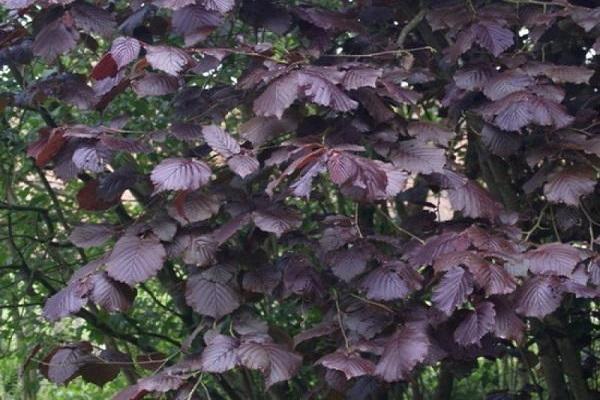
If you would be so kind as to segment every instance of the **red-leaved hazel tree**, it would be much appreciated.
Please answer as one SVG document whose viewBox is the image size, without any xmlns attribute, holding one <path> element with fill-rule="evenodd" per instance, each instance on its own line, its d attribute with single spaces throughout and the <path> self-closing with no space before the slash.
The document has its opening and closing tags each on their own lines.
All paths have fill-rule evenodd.
<svg viewBox="0 0 600 400">
<path fill-rule="evenodd" d="M 129 400 L 165 393 L 175 399 L 292 397 L 371 398 L 412 385 L 426 366 L 441 367 L 436 399 L 450 398 L 453 366 L 516 353 L 533 379 L 522 391 L 543 398 L 595 399 L 580 358 L 591 347 L 568 333 L 574 319 L 590 320 L 600 284 L 599 228 L 600 104 L 598 65 L 600 10 L 583 1 L 339 1 L 325 7 L 288 1 L 252 0 L 165 0 L 122 2 L 0 0 L 9 16 L 2 27 L 0 56 L 22 88 L 7 97 L 7 108 L 34 110 L 46 121 L 26 150 L 41 173 L 63 182 L 79 181 L 74 207 L 85 210 L 91 219 L 63 229 L 80 252 L 80 263 L 63 286 L 44 273 L 34 273 L 36 288 L 47 296 L 42 316 L 51 321 L 80 317 L 107 340 L 72 342 L 47 350 L 39 369 L 51 381 L 62 385 L 78 377 L 102 385 L 123 372 L 131 382 L 114 399 Z M 134 323 L 144 316 L 134 300 L 152 280 L 170 302 L 163 312 L 177 315 L 179 328 L 167 334 L 125 331 L 107 321 L 107 313 L 121 313 Z M 278 325 L 269 311 L 279 308 L 294 323 Z M 30 80 L 30 69 L 41 64 L 54 72 Z M 87 58 L 82 70 L 65 61 L 83 52 Z M 58 105 L 74 110 L 62 120 L 49 107 Z M 156 356 L 159 349 L 178 348 L 172 357 Z M 134 367 L 151 363 L 152 373 Z M 534 349 L 539 352 L 539 363 L 530 361 Z"/>
</svg>

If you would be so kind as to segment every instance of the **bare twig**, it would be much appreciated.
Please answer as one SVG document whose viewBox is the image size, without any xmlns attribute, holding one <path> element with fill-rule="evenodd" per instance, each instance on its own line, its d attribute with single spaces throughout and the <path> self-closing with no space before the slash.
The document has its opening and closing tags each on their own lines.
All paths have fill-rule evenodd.
<svg viewBox="0 0 600 400">
<path fill-rule="evenodd" d="M 359 221 L 359 204 L 357 203 L 355 204 L 354 217 L 354 224 L 356 228 L 358 234 L 360 238 L 364 238 L 364 237 L 360 228 Z"/>
<path fill-rule="evenodd" d="M 384 304 L 373 301 L 360 296 L 353 293 L 349 295 L 359 300 L 371 305 L 381 308 L 390 313 L 394 314 L 395 312 L 394 310 Z"/>
<path fill-rule="evenodd" d="M 347 349 L 349 349 L 349 343 L 345 330 L 342 317 L 339 303 L 339 299 L 338 295 L 337 290 L 333 289 L 334 298 L 336 307 L 338 323 L 343 337 L 346 350 Z"/>
<path fill-rule="evenodd" d="M 430 51 L 434 53 L 437 52 L 433 47 L 429 46 L 424 46 L 420 47 L 406 49 L 397 49 L 371 53 L 365 54 L 326 54 L 321 56 L 324 57 L 350 58 L 369 58 L 388 55 L 401 54 L 409 54 L 413 52 L 426 50 Z"/>
</svg>

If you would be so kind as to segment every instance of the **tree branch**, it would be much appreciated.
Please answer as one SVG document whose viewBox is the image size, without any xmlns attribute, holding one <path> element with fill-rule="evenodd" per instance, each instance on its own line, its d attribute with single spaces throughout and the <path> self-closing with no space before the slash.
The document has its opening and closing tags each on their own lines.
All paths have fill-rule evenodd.
<svg viewBox="0 0 600 400">
<path fill-rule="evenodd" d="M 427 11 L 426 9 L 423 9 L 417 13 L 402 29 L 396 41 L 396 43 L 399 48 L 403 48 L 406 39 L 409 33 L 416 28 L 425 16 Z"/>
</svg>

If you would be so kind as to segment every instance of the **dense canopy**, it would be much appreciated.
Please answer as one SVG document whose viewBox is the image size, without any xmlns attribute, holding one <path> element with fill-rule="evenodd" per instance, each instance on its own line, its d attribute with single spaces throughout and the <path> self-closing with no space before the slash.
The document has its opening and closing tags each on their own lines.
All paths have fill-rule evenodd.
<svg viewBox="0 0 600 400">
<path fill-rule="evenodd" d="M 598 300 L 600 296 L 600 74 L 600 10 L 592 0 L 320 0 L 162 0 L 144 1 L 0 0 L 3 22 L 0 28 L 1 187 L 0 312 L 0 348 L 11 356 L 1 368 L 15 372 L 0 382 L 0 391 L 27 399 L 68 393 L 87 382 L 104 389 L 81 389 L 98 398 L 237 399 L 287 398 L 414 399 L 593 399 L 600 395 Z"/>
</svg>

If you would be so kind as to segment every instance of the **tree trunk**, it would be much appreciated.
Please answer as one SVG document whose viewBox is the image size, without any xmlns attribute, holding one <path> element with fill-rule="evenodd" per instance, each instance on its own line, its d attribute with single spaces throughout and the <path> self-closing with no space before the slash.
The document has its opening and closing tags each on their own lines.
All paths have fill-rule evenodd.
<svg viewBox="0 0 600 400">
<path fill-rule="evenodd" d="M 453 387 L 453 383 L 454 379 L 450 366 L 447 362 L 442 362 L 438 376 L 438 384 L 435 391 L 434 395 L 433 400 L 446 400 L 450 399 Z"/>
<path fill-rule="evenodd" d="M 555 339 L 562 361 L 562 368 L 568 379 L 570 389 L 575 399 L 576 400 L 591 400 L 591 395 L 582 371 L 579 351 L 574 347 L 571 341 L 568 337 L 564 337 Z"/>
<path fill-rule="evenodd" d="M 566 383 L 564 379 L 557 350 L 550 336 L 545 332 L 541 332 L 538 336 L 537 342 L 539 346 L 539 357 L 545 382 L 548 390 L 548 400 L 562 400 L 569 399 Z"/>
</svg>

